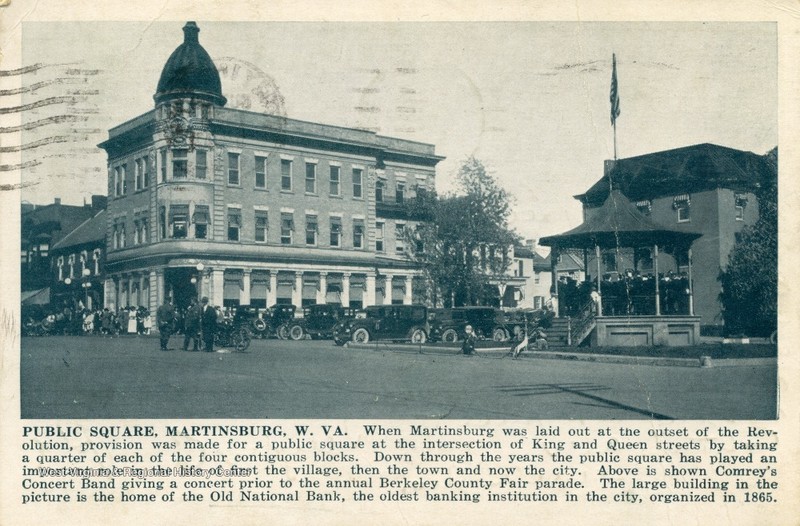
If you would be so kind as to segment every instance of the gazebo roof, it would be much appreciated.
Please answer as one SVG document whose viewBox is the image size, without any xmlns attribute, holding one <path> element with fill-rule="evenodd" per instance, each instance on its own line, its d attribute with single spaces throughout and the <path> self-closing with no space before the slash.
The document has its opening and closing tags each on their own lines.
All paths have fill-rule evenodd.
<svg viewBox="0 0 800 526">
<path fill-rule="evenodd" d="M 561 234 L 541 238 L 539 244 L 559 248 L 593 248 L 597 245 L 602 248 L 625 247 L 642 247 L 657 244 L 661 246 L 669 245 L 688 244 L 702 235 L 697 233 L 669 229 L 657 224 L 638 210 L 620 191 L 615 189 L 608 196 L 602 206 L 592 209 L 586 220 L 579 226 Z"/>
</svg>

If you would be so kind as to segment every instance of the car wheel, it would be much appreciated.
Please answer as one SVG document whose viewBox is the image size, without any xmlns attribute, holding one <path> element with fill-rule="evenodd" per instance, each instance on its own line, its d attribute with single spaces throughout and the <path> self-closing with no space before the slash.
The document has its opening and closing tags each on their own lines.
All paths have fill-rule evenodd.
<svg viewBox="0 0 800 526">
<path fill-rule="evenodd" d="M 303 339 L 304 333 L 302 325 L 294 324 L 289 329 L 289 336 L 292 340 L 297 341 Z"/>
<path fill-rule="evenodd" d="M 258 333 L 263 333 L 267 328 L 267 323 L 262 319 L 258 318 L 253 321 L 253 326 Z"/>
<path fill-rule="evenodd" d="M 508 340 L 508 335 L 503 328 L 498 327 L 493 330 L 492 335 L 493 340 L 499 342 L 504 342 Z"/>
<path fill-rule="evenodd" d="M 368 343 L 370 339 L 370 335 L 366 328 L 359 328 L 353 333 L 352 338 L 353 343 Z"/>
<path fill-rule="evenodd" d="M 447 329 L 442 333 L 441 338 L 442 342 L 452 343 L 456 343 L 459 339 L 457 331 L 454 329 Z"/>
<path fill-rule="evenodd" d="M 423 329 L 419 328 L 412 329 L 411 338 L 411 342 L 415 344 L 424 344 L 427 340 L 427 335 Z"/>
<path fill-rule="evenodd" d="M 289 329 L 288 324 L 281 324 L 276 330 L 276 335 L 279 339 L 284 340 L 288 339 L 289 337 Z"/>
</svg>

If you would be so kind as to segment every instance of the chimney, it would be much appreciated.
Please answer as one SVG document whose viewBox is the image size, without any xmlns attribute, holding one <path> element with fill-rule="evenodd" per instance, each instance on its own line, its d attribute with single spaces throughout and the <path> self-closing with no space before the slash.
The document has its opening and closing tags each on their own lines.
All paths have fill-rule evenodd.
<svg viewBox="0 0 800 526">
<path fill-rule="evenodd" d="M 93 209 L 97 211 L 105 209 L 107 206 L 107 196 L 103 195 L 92 195 L 91 200 L 91 205 Z"/>
<path fill-rule="evenodd" d="M 535 248 L 536 240 L 534 239 L 526 239 L 525 242 L 525 246 L 529 248 L 529 249 L 533 251 Z"/>
<path fill-rule="evenodd" d="M 56 197 L 54 200 L 54 204 L 57 205 L 61 205 L 61 199 L 60 197 Z"/>
</svg>

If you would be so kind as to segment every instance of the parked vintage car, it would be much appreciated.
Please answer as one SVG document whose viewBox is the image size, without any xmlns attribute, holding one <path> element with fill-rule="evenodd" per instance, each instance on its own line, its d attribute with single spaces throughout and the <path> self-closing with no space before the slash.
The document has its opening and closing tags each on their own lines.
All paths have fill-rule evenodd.
<svg viewBox="0 0 800 526">
<path fill-rule="evenodd" d="M 293 320 L 296 308 L 292 305 L 277 304 L 267 309 L 257 309 L 253 307 L 243 306 L 237 307 L 234 316 L 234 320 L 237 326 L 242 326 L 247 328 L 253 337 L 262 338 L 266 338 L 270 336 L 276 336 L 283 339 L 289 338 L 288 329 L 288 323 Z"/>
<path fill-rule="evenodd" d="M 371 306 L 366 308 L 364 317 L 356 317 L 352 319 L 348 319 L 336 324 L 333 329 L 334 342 L 338 345 L 343 345 L 348 341 L 359 343 L 365 343 L 376 340 L 409 341 L 413 343 L 425 343 L 428 339 L 428 316 L 427 307 L 420 305 L 386 305 L 384 306 Z"/>
<path fill-rule="evenodd" d="M 465 329 L 467 325 L 471 326 L 479 338 L 503 342 L 507 341 L 514 334 L 507 324 L 504 314 L 501 310 L 490 307 L 459 307 L 448 309 L 437 309 L 431 317 L 430 328 L 430 337 L 431 341 L 456 342 L 463 340 L 465 336 Z"/>
<path fill-rule="evenodd" d="M 290 339 L 295 340 L 303 339 L 307 334 L 313 339 L 328 339 L 332 337 L 333 333 L 333 328 L 338 322 L 355 317 L 355 309 L 345 308 L 338 304 L 316 304 L 307 306 L 303 309 L 304 317 L 301 319 L 295 319 L 288 323 L 288 335 Z"/>
</svg>

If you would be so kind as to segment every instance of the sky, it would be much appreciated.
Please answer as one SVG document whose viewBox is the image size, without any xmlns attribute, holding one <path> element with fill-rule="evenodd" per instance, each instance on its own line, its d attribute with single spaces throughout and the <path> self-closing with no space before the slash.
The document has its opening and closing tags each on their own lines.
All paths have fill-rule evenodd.
<svg viewBox="0 0 800 526">
<path fill-rule="evenodd" d="M 524 238 L 536 239 L 568 230 L 581 222 L 581 207 L 573 196 L 584 192 L 603 175 L 603 161 L 614 156 L 609 100 L 612 53 L 616 53 L 621 115 L 617 118 L 617 147 L 620 158 L 707 142 L 763 154 L 778 144 L 777 35 L 774 23 L 579 23 L 575 22 L 439 23 L 235 23 L 198 21 L 200 42 L 222 70 L 222 88 L 231 106 L 258 111 L 280 111 L 292 118 L 341 126 L 365 128 L 386 135 L 435 144 L 437 154 L 447 157 L 437 166 L 437 190 L 451 192 L 458 167 L 469 155 L 479 158 L 516 200 L 510 224 Z M 23 26 L 23 64 L 34 70 L 22 77 L 22 85 L 36 88 L 22 97 L 25 104 L 45 100 L 51 103 L 24 112 L 25 123 L 53 117 L 63 120 L 22 132 L 24 149 L 23 200 L 42 205 L 59 196 L 64 203 L 77 204 L 107 190 L 106 154 L 95 146 L 107 137 L 108 129 L 153 108 L 153 96 L 163 64 L 183 39 L 182 22 L 131 23 L 111 22 L 26 22 Z"/>
</svg>

